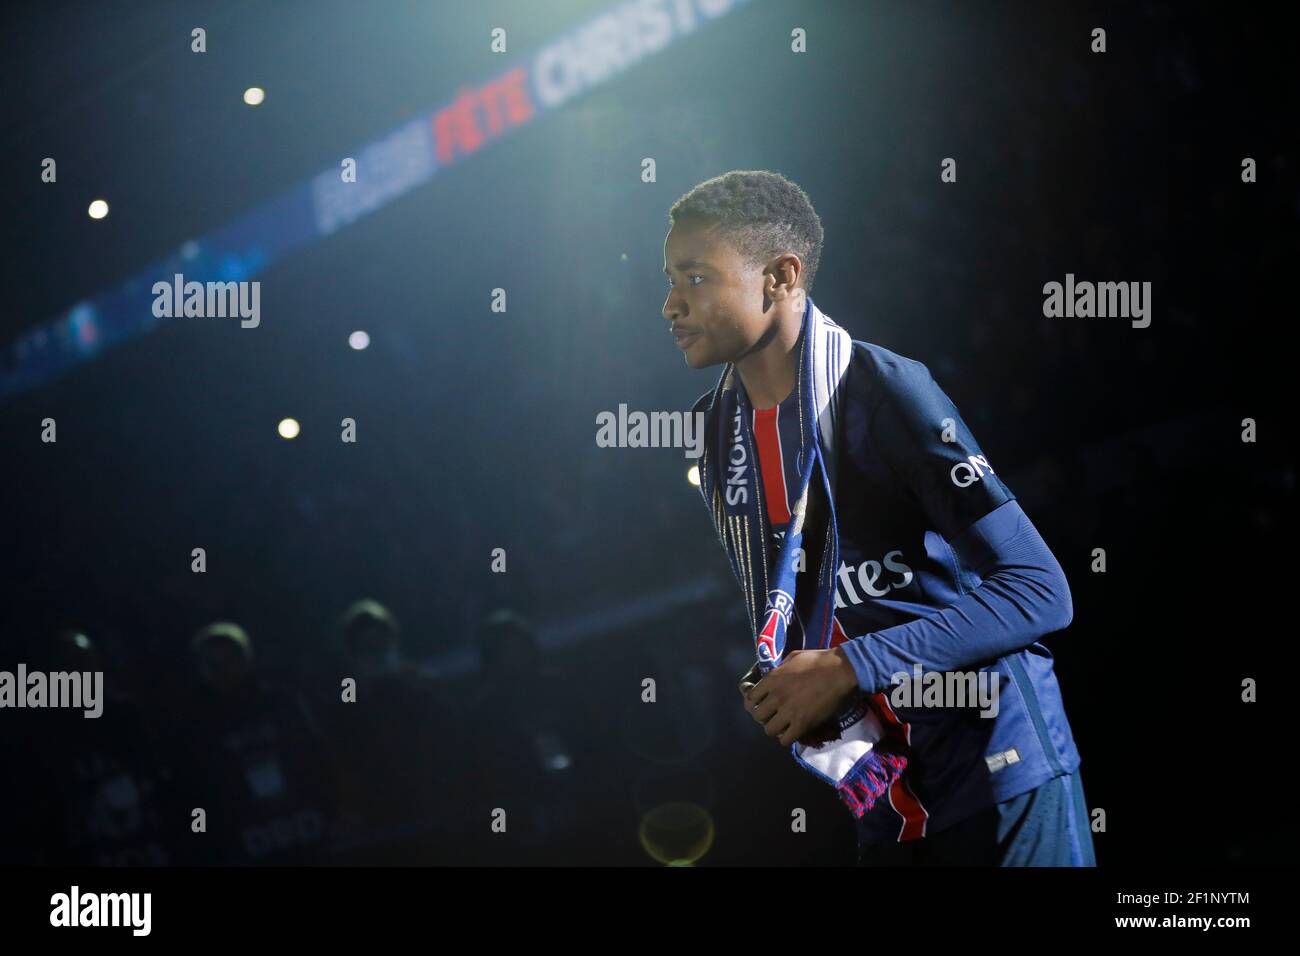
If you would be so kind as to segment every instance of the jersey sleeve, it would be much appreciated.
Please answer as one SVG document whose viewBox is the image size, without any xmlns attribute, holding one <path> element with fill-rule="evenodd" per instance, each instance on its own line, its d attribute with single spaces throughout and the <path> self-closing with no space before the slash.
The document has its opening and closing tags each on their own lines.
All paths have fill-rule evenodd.
<svg viewBox="0 0 1300 956">
<path fill-rule="evenodd" d="M 1027 647 L 1045 635 L 1066 628 L 1073 619 L 1072 597 L 1063 569 L 1017 501 L 1008 501 L 976 522 L 953 542 L 963 561 L 983 578 L 979 585 L 937 613 L 857 637 L 841 645 L 854 670 L 860 688 L 871 694 L 892 686 L 896 674 L 910 675 L 918 664 L 926 672 L 948 672 L 981 665 Z"/>
<path fill-rule="evenodd" d="M 1007 501 L 1016 497 L 999 477 L 956 407 L 922 363 L 906 359 L 881 370 L 869 433 L 873 447 L 898 480 L 917 499 L 933 528 L 949 540 Z"/>
</svg>

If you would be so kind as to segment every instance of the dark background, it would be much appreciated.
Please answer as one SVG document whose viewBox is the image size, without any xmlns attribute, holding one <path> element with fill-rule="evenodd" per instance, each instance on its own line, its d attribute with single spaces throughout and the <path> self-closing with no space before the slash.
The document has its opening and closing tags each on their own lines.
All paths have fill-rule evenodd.
<svg viewBox="0 0 1300 956">
<path fill-rule="evenodd" d="M 176 320 L 0 407 L 4 606 L 0 670 L 48 659 L 59 628 L 83 628 L 133 717 L 90 734 L 60 715 L 0 712 L 6 800 L 0 856 L 12 862 L 650 862 L 637 830 L 655 808 L 678 800 L 701 863 L 850 863 L 854 841 L 848 813 L 743 714 L 734 685 L 753 659 L 738 593 L 679 450 L 596 448 L 595 415 L 607 409 L 686 409 L 716 376 L 686 369 L 665 330 L 662 249 L 668 205 L 697 182 L 731 169 L 776 169 L 807 189 L 826 227 L 815 301 L 852 334 L 928 364 L 1062 563 L 1073 589 L 1074 624 L 1050 638 L 1091 806 L 1106 810 L 1107 832 L 1094 834 L 1100 866 L 1150 861 L 1249 864 L 1288 860 L 1296 834 L 1287 799 L 1292 560 L 1284 544 L 1295 480 L 1289 395 L 1297 220 L 1295 43 L 1264 8 L 1194 4 L 751 3 L 506 137 L 381 210 L 262 273 L 261 328 L 226 320 Z M 0 16 L 4 242 L 0 344 L 500 70 L 486 37 L 505 25 L 513 56 L 538 48 L 605 3 L 355 4 L 331 1 L 266 5 L 145 2 L 10 6 Z M 249 633 L 264 693 L 255 721 L 285 782 L 274 810 L 253 807 L 219 756 L 247 712 L 218 721 L 195 676 L 189 637 L 212 620 L 238 621 Z M 337 617 L 363 596 L 385 603 L 401 622 L 404 664 L 363 716 L 340 710 Z M 1153 321 L 1043 318 L 1043 283 L 1078 279 L 1153 282 Z M 504 675 L 479 668 L 480 621 L 502 607 L 534 622 L 540 661 Z M 280 834 L 272 851 L 190 834 L 190 807 Z M 512 813 L 509 841 L 487 831 L 490 807 Z M 208 54 L 189 53 L 189 29 L 208 28 Z M 39 182 L 42 157 L 59 158 L 58 185 Z M 793 806 L 809 811 L 809 834 L 789 833 Z M 304 425 L 295 442 L 275 435 L 286 414 Z M 792 27 L 808 30 L 809 53 L 789 53 Z M 268 89 L 257 110 L 239 102 L 247 85 Z M 939 162 L 958 159 L 958 183 L 939 183 Z M 1108 53 L 1089 52 L 1092 27 L 1107 28 Z M 208 573 L 190 573 L 191 548 L 207 548 Z M 343 416 L 358 420 L 356 445 L 337 438 Z M 1240 702 L 1245 677 L 1260 681 L 1260 703 Z M 109 218 L 89 221 L 85 204 L 104 195 Z M 656 678 L 658 704 L 640 703 L 642 678 Z M 507 314 L 488 310 L 496 286 L 509 290 Z M 58 444 L 40 443 L 44 417 L 58 420 Z M 641 158 L 656 158 L 658 182 L 640 182 Z M 507 549 L 508 573 L 490 573 L 492 549 Z M 1258 183 L 1240 181 L 1244 156 L 1258 161 Z M 345 341 L 359 327 L 373 340 L 361 353 Z M 1239 440 L 1246 417 L 1258 422 L 1258 443 Z M 1107 552 L 1106 574 L 1089 570 L 1096 547 Z"/>
</svg>

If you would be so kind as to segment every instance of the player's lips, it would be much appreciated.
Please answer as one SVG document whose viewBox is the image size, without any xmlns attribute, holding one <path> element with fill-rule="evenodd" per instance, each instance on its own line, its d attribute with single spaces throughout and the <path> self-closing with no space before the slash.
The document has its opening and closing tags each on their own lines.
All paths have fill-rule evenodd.
<svg viewBox="0 0 1300 956">
<path fill-rule="evenodd" d="M 702 333 L 698 330 L 680 326 L 676 326 L 671 330 L 678 347 L 684 350 L 698 338 Z"/>
</svg>

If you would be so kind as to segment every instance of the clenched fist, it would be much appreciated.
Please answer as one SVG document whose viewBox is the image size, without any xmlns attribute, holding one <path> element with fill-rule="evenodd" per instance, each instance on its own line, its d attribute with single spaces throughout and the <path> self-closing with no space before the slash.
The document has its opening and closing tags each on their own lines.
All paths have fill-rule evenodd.
<svg viewBox="0 0 1300 956">
<path fill-rule="evenodd" d="M 784 747 L 788 747 L 812 730 L 838 714 L 846 705 L 848 697 L 858 691 L 857 678 L 851 664 L 840 647 L 827 650 L 800 650 L 792 652 L 782 664 L 760 679 L 757 664 L 741 679 L 740 688 L 747 711 L 764 729 L 766 734 L 777 738 Z"/>
</svg>

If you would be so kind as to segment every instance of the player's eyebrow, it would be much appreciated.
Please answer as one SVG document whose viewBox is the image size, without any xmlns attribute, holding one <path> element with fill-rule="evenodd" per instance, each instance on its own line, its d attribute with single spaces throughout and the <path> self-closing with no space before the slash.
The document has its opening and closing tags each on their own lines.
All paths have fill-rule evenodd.
<svg viewBox="0 0 1300 956">
<path fill-rule="evenodd" d="M 678 271 L 682 271 L 689 268 L 696 267 L 713 268 L 710 264 L 703 260 L 691 258 L 678 262 L 674 268 Z M 664 273 L 669 275 L 669 270 L 665 268 Z"/>
</svg>

